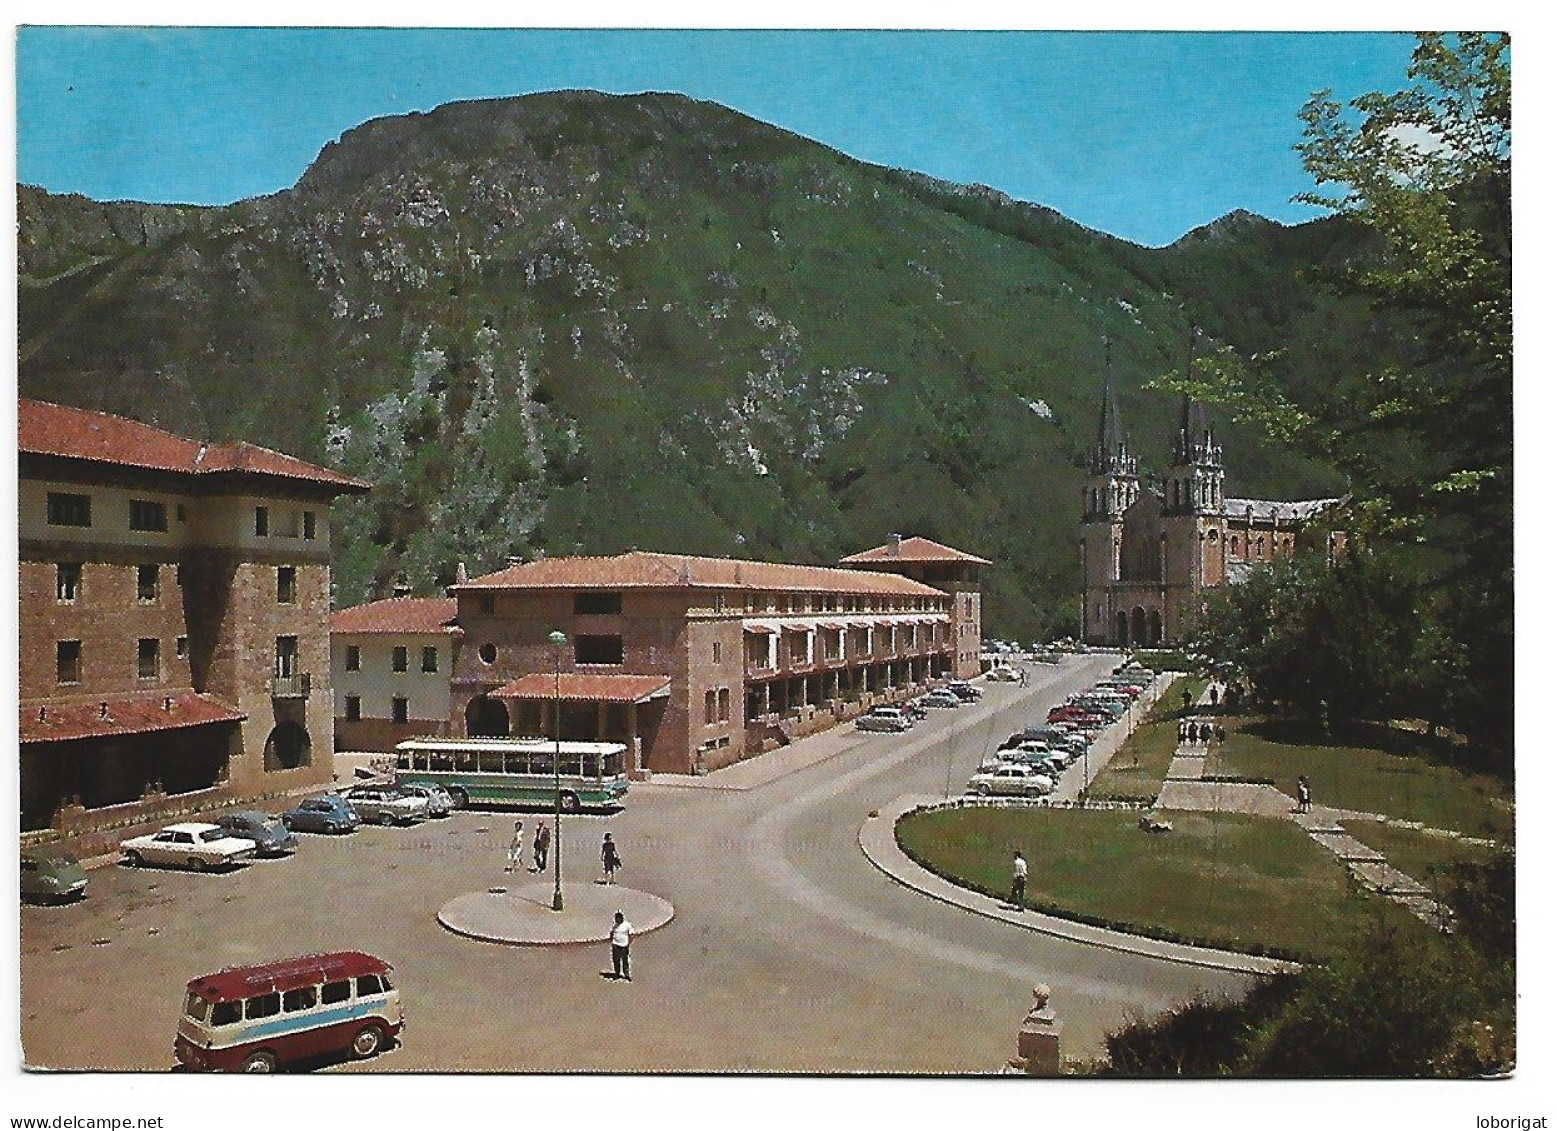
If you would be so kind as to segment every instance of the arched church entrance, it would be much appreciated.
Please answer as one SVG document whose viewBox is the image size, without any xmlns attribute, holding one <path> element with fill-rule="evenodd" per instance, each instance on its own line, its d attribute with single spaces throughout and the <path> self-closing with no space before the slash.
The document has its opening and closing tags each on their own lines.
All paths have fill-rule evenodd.
<svg viewBox="0 0 1557 1131">
<path fill-rule="evenodd" d="M 465 712 L 466 734 L 471 737 L 507 737 L 511 731 L 507 709 L 501 702 L 484 696 L 478 696 L 470 701 Z"/>
</svg>

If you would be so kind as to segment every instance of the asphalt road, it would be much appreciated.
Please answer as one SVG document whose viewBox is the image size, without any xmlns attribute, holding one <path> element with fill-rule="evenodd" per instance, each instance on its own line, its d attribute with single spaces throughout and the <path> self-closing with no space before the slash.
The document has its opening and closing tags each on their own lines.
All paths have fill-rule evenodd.
<svg viewBox="0 0 1557 1131">
<path fill-rule="evenodd" d="M 462 939 L 437 926 L 434 914 L 451 897 L 500 883 L 511 814 L 465 812 L 411 829 L 364 828 L 347 838 L 307 837 L 298 855 L 219 876 L 109 867 L 93 872 L 89 899 L 78 906 L 22 908 L 20 953 L 22 1038 L 29 1066 L 167 1071 L 184 982 L 225 965 L 349 947 L 374 952 L 397 966 L 408 1024 L 401 1046 L 368 1063 L 328 1066 L 326 1071 L 610 1071 L 979 1073 L 997 1071 L 1015 1051 L 1016 1030 L 1039 980 L 1051 984 L 1067 1057 L 1092 1055 L 1105 1032 L 1132 1014 L 1158 1010 L 1202 990 L 1237 990 L 1242 977 L 1050 939 L 928 899 L 882 876 L 859 852 L 857 833 L 868 812 L 902 794 L 959 790 L 983 754 L 1013 729 L 1110 667 L 1111 657 L 1089 656 L 1034 667 L 1031 686 L 991 685 L 979 706 L 940 712 L 904 736 L 840 731 L 814 739 L 838 747 L 828 760 L 744 792 L 659 785 L 636 787 L 623 813 L 563 819 L 564 886 L 592 882 L 604 830 L 622 845 L 623 882 L 670 899 L 678 909 L 671 924 L 634 942 L 634 982 L 609 981 L 606 947 L 505 947 Z"/>
</svg>

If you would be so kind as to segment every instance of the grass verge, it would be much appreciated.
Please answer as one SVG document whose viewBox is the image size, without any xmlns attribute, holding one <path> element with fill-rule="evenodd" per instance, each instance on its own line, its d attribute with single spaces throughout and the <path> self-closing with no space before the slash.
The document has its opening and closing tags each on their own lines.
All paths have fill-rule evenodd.
<svg viewBox="0 0 1557 1131">
<path fill-rule="evenodd" d="M 1486 864 L 1492 857 L 1495 849 L 1423 831 L 1386 825 L 1376 821 L 1358 820 L 1342 822 L 1346 831 L 1362 843 L 1383 853 L 1390 865 L 1431 888 L 1435 887 L 1436 874 L 1458 863 Z"/>
</svg>

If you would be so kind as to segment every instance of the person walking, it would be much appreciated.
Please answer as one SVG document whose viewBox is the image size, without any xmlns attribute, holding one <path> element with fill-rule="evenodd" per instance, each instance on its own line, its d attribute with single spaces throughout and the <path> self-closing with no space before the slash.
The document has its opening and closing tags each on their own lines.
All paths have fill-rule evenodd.
<svg viewBox="0 0 1557 1131">
<path fill-rule="evenodd" d="M 1297 780 L 1298 807 L 1297 811 L 1301 813 L 1308 813 L 1311 809 L 1311 790 L 1306 776 L 1300 775 Z"/>
<path fill-rule="evenodd" d="M 1020 910 L 1025 910 L 1025 890 L 1028 873 L 1028 866 L 1019 849 L 1013 853 L 1012 880 L 1009 902 Z"/>
<path fill-rule="evenodd" d="M 509 848 L 505 873 L 513 873 L 523 862 L 525 844 L 524 844 L 523 820 L 515 820 L 512 839 Z"/>
<path fill-rule="evenodd" d="M 601 847 L 601 855 L 603 870 L 603 884 L 614 884 L 616 871 L 621 867 L 622 861 L 612 837 L 609 832 L 604 835 L 604 839 Z"/>
<path fill-rule="evenodd" d="M 541 820 L 537 825 L 533 846 L 534 870 L 542 873 L 546 867 L 549 851 L 551 834 L 550 826 Z"/>
<path fill-rule="evenodd" d="M 623 911 L 616 911 L 614 918 L 614 923 L 610 935 L 613 970 L 612 978 L 631 981 L 630 968 L 630 945 L 633 926 L 625 917 Z"/>
</svg>

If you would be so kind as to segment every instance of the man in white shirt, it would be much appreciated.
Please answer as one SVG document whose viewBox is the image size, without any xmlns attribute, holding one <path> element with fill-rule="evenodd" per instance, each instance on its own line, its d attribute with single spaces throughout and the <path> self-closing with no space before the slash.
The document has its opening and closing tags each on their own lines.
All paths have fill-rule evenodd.
<svg viewBox="0 0 1557 1131">
<path fill-rule="evenodd" d="M 610 934 L 613 966 L 613 977 L 630 981 L 629 949 L 633 927 L 625 918 L 622 911 L 615 912 L 614 925 Z"/>
<path fill-rule="evenodd" d="M 1014 852 L 1013 863 L 1013 875 L 1009 902 L 1019 909 L 1025 910 L 1025 889 L 1028 872 L 1028 866 L 1020 851 Z"/>
</svg>

